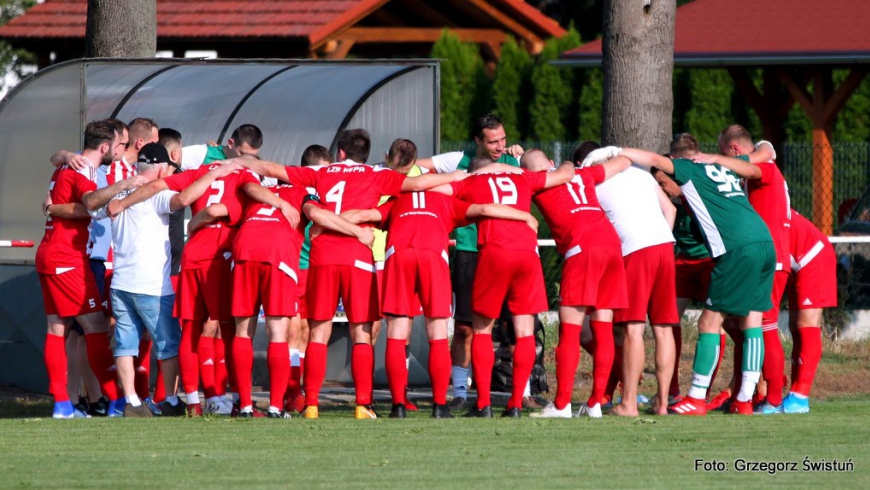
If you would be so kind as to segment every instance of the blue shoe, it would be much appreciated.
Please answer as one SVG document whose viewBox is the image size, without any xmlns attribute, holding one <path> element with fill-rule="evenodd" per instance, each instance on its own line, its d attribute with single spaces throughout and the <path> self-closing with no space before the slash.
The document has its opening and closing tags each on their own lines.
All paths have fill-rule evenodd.
<svg viewBox="0 0 870 490">
<path fill-rule="evenodd" d="M 117 418 L 124 417 L 126 402 L 125 398 L 119 398 L 121 399 L 110 401 L 109 404 L 108 417 L 113 418 Z"/>
<path fill-rule="evenodd" d="M 759 405 L 754 409 L 753 413 L 757 415 L 764 415 L 779 414 L 783 413 L 783 405 L 774 406 L 768 403 L 769 402 L 765 402 Z"/>
<path fill-rule="evenodd" d="M 153 401 L 151 397 L 148 397 L 142 400 L 143 404 L 147 406 L 154 416 L 161 416 L 162 414 L 161 408 Z"/>
<path fill-rule="evenodd" d="M 810 413 L 810 410 L 808 398 L 797 397 L 790 393 L 783 401 L 782 408 L 783 406 L 783 413 L 788 414 Z"/>
<path fill-rule="evenodd" d="M 70 401 L 63 402 L 55 402 L 52 417 L 56 419 L 85 418 L 91 418 L 86 413 L 74 407 Z"/>
</svg>

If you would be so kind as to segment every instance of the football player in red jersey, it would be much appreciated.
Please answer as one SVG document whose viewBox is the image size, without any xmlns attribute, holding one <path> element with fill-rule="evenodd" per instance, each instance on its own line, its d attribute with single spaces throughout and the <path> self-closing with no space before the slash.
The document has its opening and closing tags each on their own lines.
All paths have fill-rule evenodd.
<svg viewBox="0 0 870 490">
<path fill-rule="evenodd" d="M 112 368 L 114 363 L 107 336 L 108 326 L 101 303 L 101 296 L 90 268 L 86 249 L 89 237 L 90 216 L 81 201 L 97 189 L 95 181 L 97 166 L 110 163 L 115 155 L 123 152 L 121 140 L 113 125 L 105 120 L 88 123 L 84 133 L 84 143 L 81 157 L 87 160 L 88 165 L 77 171 L 65 166 L 58 168 L 52 176 L 49 188 L 49 199 L 43 209 L 46 218 L 45 235 L 36 252 L 36 266 L 42 288 L 48 327 L 45 344 L 44 357 L 49 379 L 49 390 L 55 401 L 53 418 L 85 417 L 86 415 L 72 407 L 67 390 L 67 359 L 64 339 L 74 318 L 84 329 L 90 367 L 100 382 L 102 393 L 110 400 L 110 416 L 114 407 L 122 414 L 124 399 L 120 400 Z M 134 187 L 142 182 L 130 180 L 118 185 L 126 189 Z"/>
<path fill-rule="evenodd" d="M 491 376 L 494 363 L 494 353 L 491 334 L 495 318 L 499 317 L 503 301 L 507 298 L 509 309 L 513 317 L 516 341 L 513 359 L 513 384 L 512 395 L 502 416 L 521 417 L 524 388 L 533 368 L 535 355 L 534 315 L 548 309 L 542 269 L 537 251 L 537 234 L 524 223 L 499 219 L 485 218 L 478 221 L 478 235 L 479 261 L 474 280 L 472 306 L 474 315 L 472 349 L 473 376 L 477 383 L 478 401 L 465 416 L 492 418 L 490 395 Z M 435 190 L 477 204 L 503 204 L 529 213 L 533 194 L 570 181 L 574 175 L 574 165 L 565 161 L 557 171 L 545 173 L 529 172 L 483 158 L 474 159 L 469 169 L 474 173 L 464 180 Z"/>
<path fill-rule="evenodd" d="M 332 329 L 332 320 L 340 297 L 345 308 L 353 341 L 352 370 L 356 394 L 355 418 L 365 419 L 378 417 L 371 407 L 371 397 L 374 361 L 372 344 L 371 325 L 378 317 L 376 270 L 371 249 L 353 238 L 327 231 L 312 240 L 307 296 L 310 331 L 305 363 L 304 384 L 306 399 L 305 418 L 318 418 L 318 395 L 326 374 L 327 345 Z M 376 206 L 381 196 L 394 196 L 403 191 L 419 191 L 464 178 L 464 172 L 441 175 L 426 175 L 410 178 L 388 169 L 376 168 L 366 164 L 372 144 L 367 132 L 359 128 L 342 132 L 337 144 L 337 162 L 318 169 L 285 166 L 272 162 L 243 158 L 233 160 L 261 175 L 289 182 L 295 185 L 314 188 L 327 208 L 337 214 L 354 209 L 370 209 Z"/>
<path fill-rule="evenodd" d="M 571 418 L 571 396 L 573 392 L 575 374 L 580 358 L 580 336 L 584 317 L 588 312 L 591 316 L 590 326 L 595 340 L 593 363 L 594 382 L 591 395 L 578 413 L 599 418 L 601 411 L 600 406 L 613 361 L 613 309 L 626 307 L 628 303 L 620 239 L 601 207 L 594 190 L 596 185 L 626 169 L 631 164 L 626 158 L 618 158 L 599 166 L 576 169 L 570 182 L 539 193 L 533 199 L 547 221 L 559 252 L 564 258 L 560 291 L 560 315 L 559 342 L 556 350 L 557 397 L 537 415 L 547 418 Z M 524 154 L 521 163 L 523 168 L 535 172 L 545 172 L 554 168 L 553 162 L 540 150 L 530 150 Z"/>
</svg>

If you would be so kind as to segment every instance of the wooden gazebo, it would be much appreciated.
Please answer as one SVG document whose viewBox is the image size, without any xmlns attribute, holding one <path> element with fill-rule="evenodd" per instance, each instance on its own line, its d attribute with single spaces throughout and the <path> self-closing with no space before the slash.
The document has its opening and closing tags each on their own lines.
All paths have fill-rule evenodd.
<svg viewBox="0 0 870 490">
<path fill-rule="evenodd" d="M 834 157 L 831 141 L 832 121 L 870 70 L 870 10 L 865 0 L 697 0 L 678 9 L 676 17 L 674 56 L 675 66 L 688 67 L 726 68 L 743 96 L 759 117 L 763 125 L 763 136 L 778 145 L 784 138 L 783 122 L 792 106 L 798 102 L 813 124 L 813 219 L 823 232 L 831 234 L 833 226 L 833 167 Z M 601 66 L 601 40 L 564 53 L 560 64 L 572 66 Z M 836 87 L 832 79 L 832 70 L 836 68 L 851 70 L 849 76 Z M 747 72 L 759 67 L 763 74 L 762 87 L 756 87 Z"/>
</svg>

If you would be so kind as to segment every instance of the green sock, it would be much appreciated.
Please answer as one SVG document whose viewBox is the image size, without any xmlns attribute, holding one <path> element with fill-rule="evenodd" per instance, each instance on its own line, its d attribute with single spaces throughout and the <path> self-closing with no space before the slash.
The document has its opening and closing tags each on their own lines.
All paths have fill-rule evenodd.
<svg viewBox="0 0 870 490">
<path fill-rule="evenodd" d="M 744 329 L 743 355 L 742 368 L 744 372 L 761 372 L 764 354 L 764 348 L 763 333 L 760 327 Z"/>
<path fill-rule="evenodd" d="M 689 398 L 704 399 L 717 363 L 719 354 L 719 335 L 714 333 L 700 333 L 696 348 L 696 352 L 693 367 L 693 373 L 692 384 L 688 394 Z"/>
</svg>

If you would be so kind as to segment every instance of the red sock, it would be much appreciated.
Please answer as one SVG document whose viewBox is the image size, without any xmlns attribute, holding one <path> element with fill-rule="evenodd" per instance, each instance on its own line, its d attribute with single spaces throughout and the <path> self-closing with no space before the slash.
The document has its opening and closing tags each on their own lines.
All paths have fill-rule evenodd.
<svg viewBox="0 0 870 490">
<path fill-rule="evenodd" d="M 405 364 L 405 343 L 404 339 L 395 339 L 387 338 L 385 361 L 387 377 L 392 399 L 392 404 L 405 404 L 405 388 L 407 384 L 408 375 L 408 371 Z"/>
<path fill-rule="evenodd" d="M 232 355 L 235 361 L 236 368 L 235 373 L 239 397 L 239 407 L 242 408 L 252 405 L 252 385 L 253 355 L 252 339 L 243 337 L 236 337 L 233 342 Z M 269 345 L 270 351 L 272 344 Z"/>
<path fill-rule="evenodd" d="M 197 353 L 199 361 L 199 368 L 202 385 L 205 398 L 208 399 L 216 396 L 215 389 L 215 365 L 217 364 L 215 352 L 215 348 L 216 338 L 201 335 L 197 348 Z"/>
<path fill-rule="evenodd" d="M 288 354 L 288 342 L 270 342 L 267 349 L 267 360 L 270 376 L 270 407 L 282 408 L 283 404 L 284 396 L 288 384 L 287 380 L 290 375 L 290 362 Z M 238 363 L 234 362 L 234 366 L 236 370 L 241 371 L 242 367 Z M 240 390 L 242 386 L 238 383 Z"/>
<path fill-rule="evenodd" d="M 216 390 L 219 396 L 226 394 L 227 386 L 228 381 L 230 391 L 237 393 L 238 389 L 235 385 L 235 378 L 233 374 L 233 367 L 232 356 L 227 356 L 225 352 L 232 352 L 233 341 L 235 337 L 235 325 L 233 321 L 221 322 L 220 325 L 222 339 L 216 341 L 215 349 L 217 358 L 224 360 L 216 365 L 215 380 Z M 220 384 L 220 376 L 223 376 L 224 383 Z M 225 372 L 219 373 L 222 368 Z"/>
<path fill-rule="evenodd" d="M 622 354 L 622 348 L 616 349 L 613 338 L 613 322 L 596 321 L 592 320 L 590 324 L 595 342 L 595 347 L 593 357 L 593 385 L 590 397 L 587 401 L 587 405 L 591 406 L 603 402 L 604 397 L 610 385 L 611 373 L 618 357 L 619 366 L 621 366 Z M 613 382 L 613 388 L 609 391 L 611 399 L 617 383 Z"/>
<path fill-rule="evenodd" d="M 227 356 L 226 351 L 232 352 L 232 342 L 227 350 L 225 340 L 216 338 L 214 340 L 214 390 L 215 396 L 225 396 L 229 374 L 228 365 L 230 365 L 232 356 Z"/>
<path fill-rule="evenodd" d="M 180 375 L 183 388 L 186 394 L 197 393 L 199 388 L 199 371 L 198 348 L 199 342 L 201 339 L 202 323 L 188 320 L 181 320 L 182 335 L 179 347 L 179 355 Z"/>
<path fill-rule="evenodd" d="M 821 329 L 818 327 L 802 327 L 798 326 L 798 331 L 801 338 L 800 343 L 801 347 L 798 364 L 799 366 L 797 381 L 792 387 L 792 391 L 805 396 L 809 396 L 810 392 L 822 354 L 822 346 Z"/>
<path fill-rule="evenodd" d="M 772 405 L 777 406 L 782 403 L 782 393 L 784 386 L 783 378 L 784 370 L 784 354 L 778 329 L 774 326 L 772 329 L 763 331 L 764 351 L 764 356 L 762 370 L 764 378 L 768 385 L 767 392 L 767 402 Z"/>
<path fill-rule="evenodd" d="M 679 378 L 679 371 L 682 346 L 682 331 L 681 326 L 677 325 L 672 327 L 672 331 L 675 343 L 675 364 L 673 374 L 669 388 L 669 396 L 676 397 L 680 395 Z"/>
<path fill-rule="evenodd" d="M 557 390 L 554 402 L 555 407 L 560 410 L 566 407 L 571 401 L 573 390 L 576 370 L 581 356 L 579 339 L 582 326 L 568 323 L 561 323 L 559 327 L 559 335 L 558 344 L 555 350 Z"/>
<path fill-rule="evenodd" d="M 451 362 L 448 339 L 441 339 L 439 340 L 430 340 L 429 343 L 430 348 L 429 353 L 428 367 L 433 396 L 433 403 L 439 405 L 446 405 L 446 397 L 451 371 Z"/>
<path fill-rule="evenodd" d="M 117 400 L 119 397 L 119 392 L 116 380 L 116 371 L 112 368 L 114 365 L 114 358 L 109 346 L 109 340 L 106 333 L 94 333 L 85 335 L 89 365 L 100 383 L 102 392 L 109 400 Z"/>
<path fill-rule="evenodd" d="M 155 389 L 153 400 L 156 403 L 162 403 L 166 398 L 165 380 L 164 379 L 162 369 L 162 361 L 158 361 L 157 366 L 157 371 Z"/>
<path fill-rule="evenodd" d="M 517 408 L 522 409 L 523 397 L 526 385 L 530 378 L 535 362 L 536 352 L 535 337 L 531 335 L 525 337 L 517 338 L 513 356 L 513 361 L 512 378 L 513 378 L 511 398 L 508 403 L 507 408 Z"/>
<path fill-rule="evenodd" d="M 313 342 L 309 342 L 306 349 L 305 368 L 303 376 L 305 395 L 305 402 L 306 406 L 319 406 L 318 398 L 319 392 L 325 379 L 327 364 L 327 345 L 322 343 Z"/>
<path fill-rule="evenodd" d="M 476 405 L 478 409 L 491 405 L 491 388 L 492 374 L 495 358 L 491 334 L 479 334 L 475 333 L 472 338 L 472 345 L 471 349 L 473 377 L 477 388 L 478 399 Z"/>
<path fill-rule="evenodd" d="M 719 354 L 716 366 L 714 368 L 707 391 L 707 399 L 711 398 L 711 394 L 713 387 L 713 383 L 722 364 L 723 359 L 727 344 L 727 339 L 726 335 L 720 333 L 720 347 Z"/>
<path fill-rule="evenodd" d="M 45 339 L 44 348 L 44 360 L 49 382 L 49 393 L 54 397 L 54 403 L 70 401 L 67 386 L 67 356 L 65 346 L 65 340 L 63 336 L 47 334 Z"/>
<path fill-rule="evenodd" d="M 796 331 L 792 331 L 793 348 L 791 354 L 791 391 L 794 391 L 794 387 L 797 381 L 800 376 L 801 364 L 800 358 L 802 350 L 802 336 L 799 329 Z M 793 314 L 797 312 L 789 312 Z"/>
<path fill-rule="evenodd" d="M 356 405 L 370 405 L 372 396 L 374 360 L 372 345 L 367 343 L 355 343 L 352 349 L 351 367 L 356 396 Z M 404 357 L 402 353 L 402 361 L 404 364 Z"/>
<path fill-rule="evenodd" d="M 137 395 L 141 400 L 150 397 L 150 375 L 151 355 L 152 341 L 147 339 L 142 339 L 139 345 L 139 353 L 137 357 L 134 361 L 135 376 L 134 380 L 135 384 L 135 388 Z"/>
</svg>

